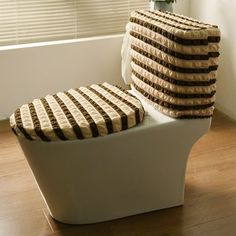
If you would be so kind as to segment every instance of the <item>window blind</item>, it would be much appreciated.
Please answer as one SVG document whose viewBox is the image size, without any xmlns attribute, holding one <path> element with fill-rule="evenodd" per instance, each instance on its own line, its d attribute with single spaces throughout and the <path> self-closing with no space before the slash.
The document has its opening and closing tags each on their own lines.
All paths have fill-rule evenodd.
<svg viewBox="0 0 236 236">
<path fill-rule="evenodd" d="M 68 39 L 73 39 L 85 37 L 114 34 L 118 34 L 124 32 L 126 23 L 128 22 L 129 15 L 132 10 L 141 9 L 147 9 L 149 6 L 149 0 L 97 0 L 0 0 L 0 46 L 49 41 Z"/>
</svg>

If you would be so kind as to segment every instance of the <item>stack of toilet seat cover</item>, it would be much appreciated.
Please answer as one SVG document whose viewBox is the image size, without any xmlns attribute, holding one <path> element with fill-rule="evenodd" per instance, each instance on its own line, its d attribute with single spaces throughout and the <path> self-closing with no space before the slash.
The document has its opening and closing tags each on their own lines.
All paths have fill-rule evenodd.
<svg viewBox="0 0 236 236">
<path fill-rule="evenodd" d="M 167 12 L 140 10 L 131 13 L 130 21 L 126 28 L 127 30 L 123 45 L 122 52 L 123 77 L 126 82 L 131 84 L 133 90 L 142 97 L 142 96 L 157 109 L 161 112 L 171 117 L 180 118 L 200 118 L 211 117 L 213 113 L 214 107 L 216 87 L 216 79 L 218 64 L 220 33 L 219 29 L 215 26 L 207 24 L 179 15 Z"/>
<path fill-rule="evenodd" d="M 11 127 L 15 134 L 31 140 L 53 141 L 62 140 L 67 140 L 84 139 L 101 136 L 128 129 L 143 121 L 144 115 L 144 110 L 140 101 L 126 91 L 117 86 L 114 86 L 104 82 L 102 85 L 92 85 L 88 87 L 82 87 L 75 89 L 71 89 L 65 92 L 60 92 L 54 95 L 49 95 L 44 98 L 34 100 L 30 103 L 23 105 L 15 111 L 15 113 L 11 115 L 10 120 Z"/>
</svg>

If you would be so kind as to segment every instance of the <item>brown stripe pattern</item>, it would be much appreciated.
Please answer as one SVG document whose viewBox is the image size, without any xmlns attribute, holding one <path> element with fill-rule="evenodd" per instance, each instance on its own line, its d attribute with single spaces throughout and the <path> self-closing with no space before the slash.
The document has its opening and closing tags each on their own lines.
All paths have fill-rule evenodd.
<svg viewBox="0 0 236 236">
<path fill-rule="evenodd" d="M 95 122 L 89 113 L 83 105 L 81 105 L 81 103 L 73 96 L 68 92 L 65 92 L 65 93 L 71 100 L 75 105 L 81 112 L 87 121 L 90 127 L 92 133 L 92 137 L 97 137 L 99 136 L 99 132 Z"/>
<path fill-rule="evenodd" d="M 174 25 L 176 22 L 177 24 L 181 23 L 186 26 L 190 26 L 197 29 L 207 29 L 207 25 L 208 26 L 210 25 L 200 24 L 196 24 L 196 21 L 195 23 L 188 20 L 187 22 L 185 17 L 185 19 L 183 22 L 183 17 L 179 16 L 181 17 L 172 17 L 175 15 L 172 15 L 172 16 L 167 13 L 167 14 L 160 12 L 162 11 L 158 11 L 152 12 L 154 11 L 148 11 L 149 13 L 161 18 L 163 18 L 167 20 L 168 20 L 173 23 L 174 21 Z"/>
<path fill-rule="evenodd" d="M 104 101 L 107 103 L 120 115 L 121 119 L 121 124 L 122 130 L 124 130 L 128 129 L 128 121 L 127 116 L 124 111 L 121 110 L 123 109 L 121 109 L 113 102 L 104 96 L 101 92 L 97 91 L 93 88 L 89 88 L 89 89 Z"/>
<path fill-rule="evenodd" d="M 191 68 L 179 67 L 169 63 L 163 60 L 162 60 L 155 56 L 137 47 L 132 45 L 131 48 L 135 51 L 144 56 L 150 59 L 167 68 L 173 71 L 175 71 L 181 73 L 209 73 L 209 72 L 217 70 L 218 66 L 217 65 L 213 65 L 206 68 Z"/>
<path fill-rule="evenodd" d="M 157 104 L 162 106 L 166 108 L 171 108 L 173 110 L 182 111 L 187 110 L 185 111 L 192 110 L 196 110 L 205 109 L 210 107 L 214 105 L 214 103 L 210 103 L 205 105 L 196 105 L 190 106 L 192 105 L 187 106 L 183 105 L 178 105 L 172 104 L 157 98 L 156 96 L 153 96 L 144 91 L 144 90 L 135 84 L 132 86 L 134 86 L 136 90 L 149 99 L 153 102 L 157 103 Z"/>
<path fill-rule="evenodd" d="M 140 96 L 148 101 L 160 111 L 165 114 L 177 118 L 204 118 L 212 116 L 214 108 L 215 96 L 215 87 L 218 64 L 219 50 L 220 32 L 217 26 L 207 24 L 190 18 L 166 12 L 139 10 L 131 13 L 130 21 L 127 27 L 129 34 L 131 65 L 131 69 L 132 89 Z"/>
<path fill-rule="evenodd" d="M 151 39 L 145 36 L 131 30 L 130 35 L 137 39 L 141 40 L 146 43 L 156 48 L 169 55 L 180 59 L 189 60 L 209 60 L 210 57 L 217 57 L 219 56 L 219 52 L 208 52 L 207 56 L 206 54 L 186 54 L 174 51 L 158 43 L 158 42 Z"/>
<path fill-rule="evenodd" d="M 30 132 L 27 132 L 24 126 L 22 121 L 20 109 L 18 108 L 15 113 L 14 115 L 16 127 L 17 127 L 17 130 L 12 127 L 15 131 L 14 133 L 21 132 L 24 136 L 25 138 L 29 140 L 33 140 L 29 133 Z"/>
<path fill-rule="evenodd" d="M 144 110 L 139 100 L 132 95 L 115 86 L 105 83 L 101 84 L 103 85 L 92 85 L 89 87 L 82 87 L 74 89 L 71 89 L 65 92 L 60 92 L 54 95 L 48 95 L 44 98 L 36 99 L 32 102 L 24 105 L 17 109 L 15 113 L 11 115 L 10 122 L 13 132 L 17 135 L 25 138 L 29 140 L 33 140 L 50 141 L 83 139 L 107 135 L 133 127 L 143 121 L 144 115 Z"/>
<path fill-rule="evenodd" d="M 165 94 L 169 95 L 173 97 L 180 98 L 210 98 L 214 96 L 216 92 L 217 91 L 213 91 L 210 93 L 180 93 L 172 91 L 169 90 L 161 86 L 157 83 L 153 82 L 150 80 L 149 80 L 135 71 L 134 69 L 132 72 L 134 76 L 135 76 L 140 80 L 157 90 Z"/>
<path fill-rule="evenodd" d="M 103 117 L 105 121 L 109 135 L 111 133 L 113 133 L 113 129 L 112 120 L 107 113 L 103 110 L 101 106 L 93 100 L 87 95 L 80 90 L 81 89 L 77 89 L 75 90 L 79 93 L 93 105 Z"/>
<path fill-rule="evenodd" d="M 212 31 L 215 30 L 216 34 L 216 35 L 212 36 L 207 34 L 207 37 L 205 34 L 203 38 L 202 39 L 200 34 L 198 34 L 202 32 L 200 30 L 196 28 L 192 29 L 184 26 L 181 23 L 178 25 L 174 23 L 169 23 L 166 21 L 161 20 L 160 16 L 155 18 L 152 16 L 150 16 L 149 12 L 145 10 L 140 11 L 142 10 L 131 13 L 130 21 L 143 26 L 170 39 L 175 42 L 180 44 L 187 45 L 193 45 L 197 46 L 202 45 L 207 45 L 210 43 L 218 43 L 220 40 L 219 32 L 217 35 L 217 32 L 218 28 L 209 26 L 206 31 L 206 33 L 208 29 Z M 175 31 L 177 32 L 175 33 L 171 33 Z M 162 26 L 165 25 L 164 27 Z"/>
</svg>

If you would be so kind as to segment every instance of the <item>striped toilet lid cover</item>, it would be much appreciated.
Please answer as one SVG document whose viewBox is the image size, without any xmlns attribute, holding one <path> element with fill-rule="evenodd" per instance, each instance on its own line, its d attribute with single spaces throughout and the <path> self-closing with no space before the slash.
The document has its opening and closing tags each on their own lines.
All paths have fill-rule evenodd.
<svg viewBox="0 0 236 236">
<path fill-rule="evenodd" d="M 90 86 L 71 89 L 65 92 L 59 92 L 53 95 L 48 95 L 44 98 L 39 99 L 35 99 L 31 102 L 23 105 L 12 114 L 10 118 L 10 124 L 14 133 L 29 140 L 53 141 L 64 140 L 69 140 L 84 139 L 101 136 L 121 131 L 135 126 L 139 123 L 143 121 L 144 115 L 144 110 L 140 101 L 132 95 L 120 87 L 111 85 L 107 83 L 99 85 L 94 84 Z"/>
</svg>

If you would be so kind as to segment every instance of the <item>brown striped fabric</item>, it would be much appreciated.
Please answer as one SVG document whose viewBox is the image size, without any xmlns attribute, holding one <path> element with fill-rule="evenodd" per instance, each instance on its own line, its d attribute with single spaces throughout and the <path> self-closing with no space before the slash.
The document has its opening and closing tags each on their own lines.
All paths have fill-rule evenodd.
<svg viewBox="0 0 236 236">
<path fill-rule="evenodd" d="M 129 37 L 131 65 L 131 87 L 138 96 L 146 100 L 163 113 L 172 117 L 179 118 L 203 118 L 212 116 L 214 107 L 216 88 L 216 80 L 218 65 L 219 50 L 220 32 L 217 26 L 208 24 L 186 17 L 180 15 L 167 12 L 140 10 L 131 13 L 130 21 L 126 27 Z"/>
<path fill-rule="evenodd" d="M 29 140 L 53 141 L 83 139 L 102 136 L 127 129 L 133 127 L 143 121 L 144 115 L 144 110 L 139 100 L 121 88 L 105 83 L 101 84 L 103 85 L 92 85 L 88 87 L 82 87 L 74 89 L 71 89 L 65 92 L 60 92 L 54 95 L 49 95 L 44 98 L 32 100 L 34 101 L 24 105 L 17 109 L 15 113 L 10 116 L 10 123 L 13 131 L 16 135 L 21 136 Z"/>
</svg>

